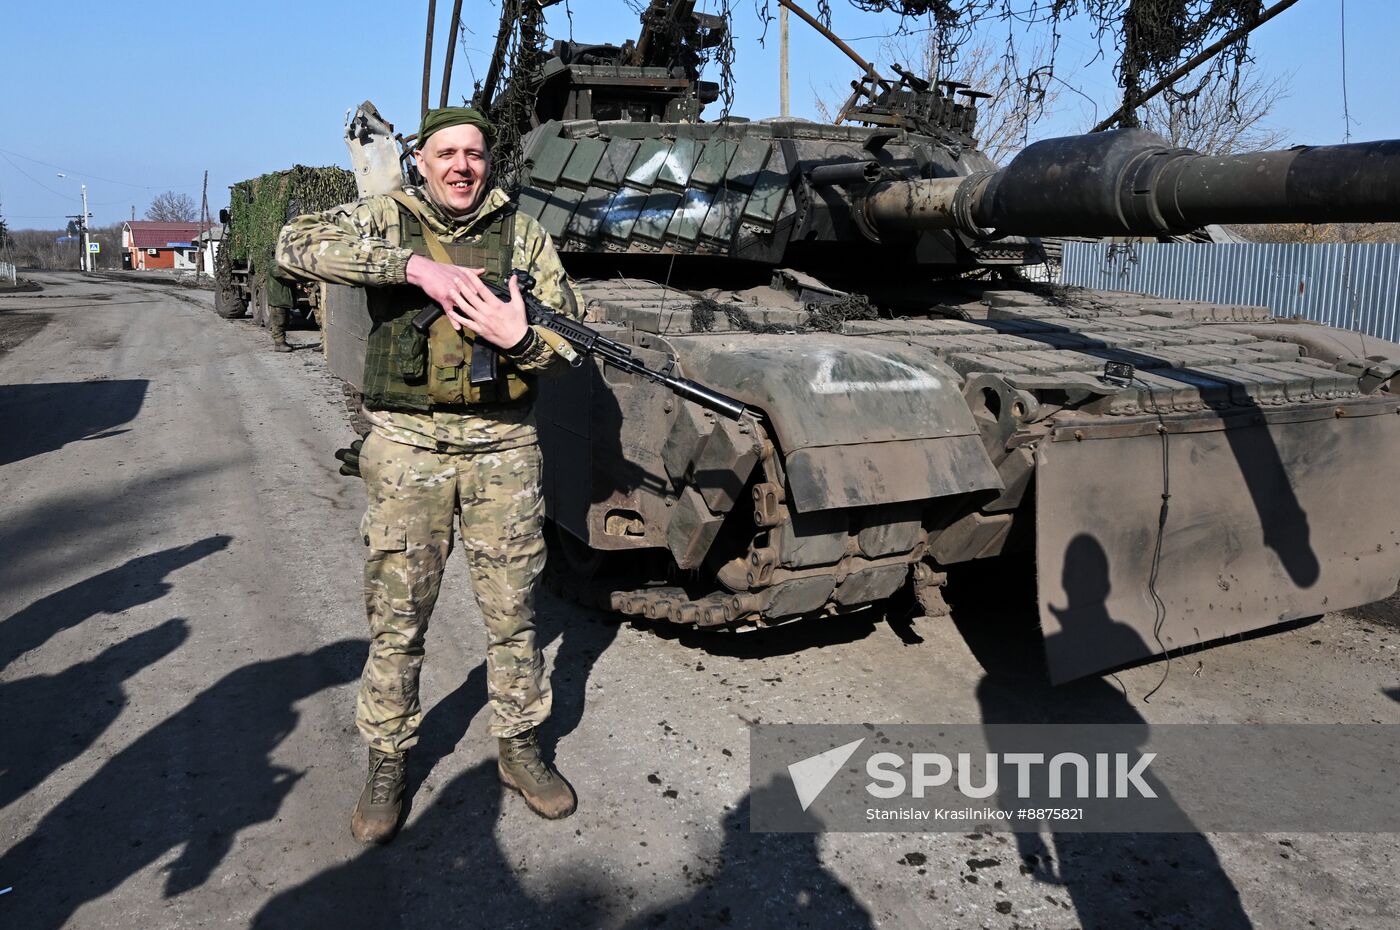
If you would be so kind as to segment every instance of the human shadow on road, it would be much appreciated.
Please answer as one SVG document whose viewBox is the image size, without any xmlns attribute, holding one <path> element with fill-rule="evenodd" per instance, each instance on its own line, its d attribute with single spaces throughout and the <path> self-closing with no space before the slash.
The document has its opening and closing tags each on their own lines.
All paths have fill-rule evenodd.
<svg viewBox="0 0 1400 930">
<path fill-rule="evenodd" d="M 37 675 L 0 683 L 0 708 L 25 708 L 24 725 L 12 728 L 5 760 L 0 766 L 0 810 L 21 797 L 62 766 L 90 747 L 128 705 L 124 681 L 171 653 L 188 639 L 188 622 L 176 618 L 113 645 L 91 660 L 79 662 L 54 675 Z"/>
<path fill-rule="evenodd" d="M 820 832 L 771 833 L 750 831 L 750 810 L 755 805 L 773 807 L 788 800 L 771 796 L 780 791 L 792 796 L 792 783 L 778 778 L 752 790 L 723 819 L 723 843 L 715 859 L 691 871 L 690 878 L 697 888 L 689 897 L 650 911 L 624 925 L 630 930 L 655 927 L 686 928 L 736 927 L 740 928 L 800 927 L 851 930 L 875 926 L 871 913 L 821 861 L 817 844 Z"/>
<path fill-rule="evenodd" d="M 1205 930 L 1240 930 L 1251 927 L 1236 889 L 1207 838 L 1198 832 L 1162 833 L 1072 833 L 1050 831 L 1048 843 L 1037 831 L 1014 834 L 1023 864 L 1038 881 L 1062 886 L 1072 899 L 1083 930 L 1115 930 L 1136 925 L 1199 927 Z M 952 590 L 953 618 L 986 672 L 976 691 L 984 724 L 1114 724 L 1131 726 L 1119 751 L 1136 753 L 1146 741 L 1151 728 L 1121 689 L 1103 678 L 1085 678 L 1060 686 L 1051 686 L 1040 638 L 1033 585 L 1010 585 L 999 567 L 987 566 L 963 573 Z M 1128 635 L 1101 607 L 1096 618 L 1091 604 L 1101 602 L 1109 581 L 1089 568 L 1106 573 L 1107 559 L 1084 559 L 1074 571 L 1065 572 L 1064 587 L 1069 600 L 1064 613 L 1092 626 L 1096 635 L 1112 638 Z M 996 744 L 995 730 L 989 730 L 989 752 L 1016 751 Z M 1160 799 L 1172 805 L 1168 786 L 1157 786 Z M 1177 819 L 1189 824 L 1188 816 L 1179 810 Z"/>
<path fill-rule="evenodd" d="M 178 849 L 179 853 L 166 868 L 165 897 L 173 897 L 206 883 L 245 828 L 275 818 L 287 794 L 304 773 L 272 763 L 272 754 L 299 723 L 297 704 L 314 694 L 354 679 L 364 655 L 361 643 L 346 639 L 310 652 L 252 663 L 236 669 L 195 697 L 185 708 L 136 739 L 45 816 L 30 834 L 0 857 L 0 886 L 14 886 L 3 902 L 7 926 L 38 930 L 63 927 L 79 907 L 115 889 L 137 872 Z"/>
<path fill-rule="evenodd" d="M 428 810 L 402 830 L 391 846 L 366 849 L 350 860 L 276 896 L 254 917 L 252 928 L 271 930 L 338 926 L 347 930 L 401 930 L 425 927 L 590 927 L 598 925 L 597 903 L 605 896 L 593 883 L 588 868 L 581 866 L 572 880 L 555 885 L 547 899 L 534 896 L 518 882 L 516 864 L 507 859 L 495 836 L 503 799 L 493 759 L 473 765 L 437 791 Z M 574 830 L 569 820 L 548 825 L 562 841 L 574 842 Z"/>
<path fill-rule="evenodd" d="M 0 444 L 0 466 L 59 449 L 73 441 L 101 438 L 134 419 L 141 410 L 150 382 L 143 379 L 103 381 L 0 385 L 0 422 L 6 423 L 5 438 Z"/>
<path fill-rule="evenodd" d="M 623 889 L 602 884 L 581 856 L 579 867 L 553 879 L 544 894 L 519 882 L 520 864 L 507 857 L 495 835 L 504 797 L 489 759 L 461 773 L 434 795 L 430 807 L 386 848 L 373 848 L 277 896 L 260 911 L 251 925 L 258 930 L 335 926 L 355 930 L 399 930 L 422 927 L 590 928 L 617 924 L 616 913 L 630 909 Z M 695 893 L 625 923 L 627 928 L 657 927 L 680 928 L 797 926 L 849 930 L 873 926 L 869 912 L 819 860 L 816 834 L 750 833 L 748 825 L 751 798 L 746 798 L 723 818 L 724 840 L 717 856 L 686 871 Z M 558 833 L 558 842 L 584 846 L 568 820 L 540 827 Z M 761 791 L 782 790 L 771 784 Z"/>
<path fill-rule="evenodd" d="M 120 565 L 46 596 L 0 622 L 0 668 L 6 667 L 21 655 L 40 646 L 58 633 L 74 627 L 98 613 L 115 614 L 139 605 L 157 601 L 172 590 L 173 584 L 165 578 L 175 571 L 228 547 L 232 536 L 214 535 L 193 543 L 133 558 Z"/>
</svg>

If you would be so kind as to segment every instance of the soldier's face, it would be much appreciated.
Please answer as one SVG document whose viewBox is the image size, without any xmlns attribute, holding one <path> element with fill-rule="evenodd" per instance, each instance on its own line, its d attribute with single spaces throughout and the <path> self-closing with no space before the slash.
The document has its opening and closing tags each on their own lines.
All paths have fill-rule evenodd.
<svg viewBox="0 0 1400 930">
<path fill-rule="evenodd" d="M 415 151 L 414 156 L 430 197 L 440 207 L 451 215 L 460 216 L 474 211 L 484 197 L 490 166 L 490 158 L 483 133 L 475 125 L 451 126 L 433 133 L 424 147 Z"/>
</svg>

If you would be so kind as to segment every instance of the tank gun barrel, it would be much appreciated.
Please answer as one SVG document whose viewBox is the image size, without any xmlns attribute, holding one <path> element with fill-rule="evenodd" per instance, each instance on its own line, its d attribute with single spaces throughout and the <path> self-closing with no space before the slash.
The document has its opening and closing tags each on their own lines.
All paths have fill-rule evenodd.
<svg viewBox="0 0 1400 930">
<path fill-rule="evenodd" d="M 960 177 L 893 181 L 875 185 L 859 204 L 865 226 L 880 236 L 906 235 L 929 229 L 956 229 L 971 236 L 1010 235 L 1151 236 L 1180 234 L 1215 223 L 1372 222 L 1400 221 L 1400 139 L 1226 156 L 1209 156 L 1171 146 L 1164 138 L 1139 128 L 1123 130 L 1046 140 L 1028 146 L 1003 169 Z"/>
</svg>

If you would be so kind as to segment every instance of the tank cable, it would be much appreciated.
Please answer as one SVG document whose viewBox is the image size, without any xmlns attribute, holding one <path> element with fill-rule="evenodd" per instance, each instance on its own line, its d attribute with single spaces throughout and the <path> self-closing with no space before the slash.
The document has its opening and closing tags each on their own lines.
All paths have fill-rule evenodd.
<svg viewBox="0 0 1400 930">
<path fill-rule="evenodd" d="M 1162 484 L 1161 501 L 1157 524 L 1157 531 L 1148 583 L 1148 592 L 1153 602 L 1155 615 L 1152 632 L 1159 651 L 1165 655 L 1165 663 L 1161 678 L 1157 684 L 1143 696 L 1143 703 L 1150 703 L 1150 699 L 1166 682 L 1170 672 L 1172 657 L 1161 637 L 1167 615 L 1166 604 L 1157 589 L 1164 538 L 1165 525 L 1167 521 L 1171 496 L 1169 464 L 1169 432 L 1158 408 L 1158 431 L 1161 441 L 1162 463 Z M 1134 376 L 1135 381 L 1148 390 L 1151 397 L 1151 387 L 1143 380 Z"/>
</svg>

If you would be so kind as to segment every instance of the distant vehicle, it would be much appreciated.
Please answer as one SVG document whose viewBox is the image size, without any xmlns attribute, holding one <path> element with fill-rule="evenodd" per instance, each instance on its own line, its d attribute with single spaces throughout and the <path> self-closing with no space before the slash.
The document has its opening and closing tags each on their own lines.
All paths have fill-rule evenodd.
<svg viewBox="0 0 1400 930">
<path fill-rule="evenodd" d="M 230 186 L 230 205 L 218 214 L 227 229 L 216 262 L 215 312 L 227 319 L 243 317 L 251 311 L 254 322 L 261 326 L 267 323 L 269 307 L 282 306 L 315 318 L 320 306 L 320 288 L 276 277 L 273 254 L 278 233 L 286 220 L 301 213 L 321 211 L 358 198 L 353 173 L 338 167 L 313 168 L 299 165 L 287 170 L 274 172 Z"/>
</svg>

